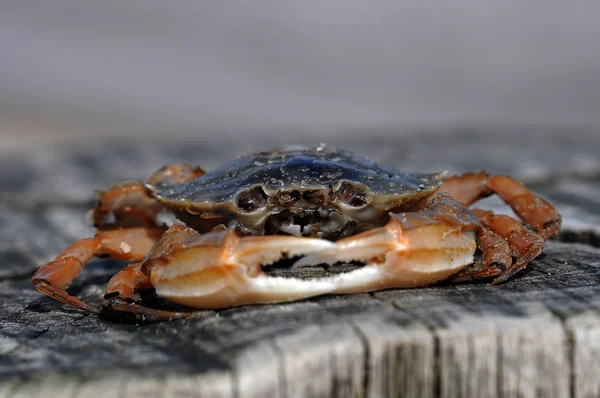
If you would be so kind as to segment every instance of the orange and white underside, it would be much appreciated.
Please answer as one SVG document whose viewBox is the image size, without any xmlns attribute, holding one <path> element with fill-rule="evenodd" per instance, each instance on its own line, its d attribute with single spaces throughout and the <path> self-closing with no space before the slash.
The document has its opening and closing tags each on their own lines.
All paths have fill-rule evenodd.
<svg viewBox="0 0 600 398">
<path fill-rule="evenodd" d="M 391 288 L 404 288 L 427 285 L 445 279 L 473 262 L 476 247 L 475 232 L 437 221 L 418 223 L 406 219 L 411 215 L 393 215 L 386 226 L 334 242 L 318 239 L 287 236 L 264 236 L 238 237 L 232 230 L 210 233 L 197 237 L 194 243 L 152 261 L 150 265 L 152 283 L 158 295 L 174 302 L 196 308 L 221 308 L 249 304 L 286 302 L 326 294 L 339 294 L 365 292 Z M 365 262 L 365 266 L 349 272 L 315 279 L 284 278 L 265 274 L 261 269 L 261 265 L 296 256 L 302 256 L 293 267 L 353 261 Z"/>
</svg>

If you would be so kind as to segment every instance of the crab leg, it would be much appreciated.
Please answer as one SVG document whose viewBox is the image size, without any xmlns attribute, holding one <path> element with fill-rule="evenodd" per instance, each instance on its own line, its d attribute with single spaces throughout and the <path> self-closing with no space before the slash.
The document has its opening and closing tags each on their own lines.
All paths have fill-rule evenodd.
<svg viewBox="0 0 600 398">
<path fill-rule="evenodd" d="M 506 215 L 497 215 L 490 211 L 475 209 L 472 211 L 478 218 L 486 230 L 493 231 L 505 240 L 509 249 L 506 253 L 511 256 L 511 262 L 491 284 L 496 284 L 504 282 L 521 270 L 541 253 L 543 249 L 545 241 L 544 237 L 528 229 L 515 219 Z"/>
<path fill-rule="evenodd" d="M 458 282 L 481 280 L 488 279 L 499 275 L 507 271 L 513 262 L 510 248 L 508 242 L 494 232 L 488 229 L 483 229 L 477 238 L 478 246 L 481 252 L 481 256 L 477 257 L 473 263 L 449 278 L 449 281 Z"/>
<path fill-rule="evenodd" d="M 69 245 L 52 261 L 44 265 L 33 275 L 32 282 L 37 290 L 65 304 L 93 313 L 98 313 L 97 309 L 68 294 L 65 290 L 68 286 L 79 274 L 85 265 L 90 261 L 92 257 L 107 256 L 112 258 L 133 261 L 141 261 L 163 233 L 163 229 L 139 227 L 133 228 L 99 232 L 92 238 L 81 239 Z"/>
<path fill-rule="evenodd" d="M 97 313 L 97 309 L 68 294 L 65 290 L 68 286 L 79 274 L 84 266 L 94 257 L 103 256 L 132 261 L 141 261 L 166 230 L 157 226 L 157 216 L 164 206 L 152 198 L 146 186 L 140 182 L 127 182 L 112 186 L 108 191 L 98 192 L 98 201 L 90 213 L 95 227 L 100 231 L 94 237 L 78 240 L 67 247 L 52 261 L 43 266 L 37 271 L 32 280 L 37 290 L 61 302 L 86 311 Z M 199 168 L 186 165 L 168 165 L 155 172 L 148 181 L 153 184 L 186 182 L 205 173 Z M 125 275 L 132 273 L 135 266 L 126 267 Z M 142 274 L 136 272 L 133 280 L 138 280 Z"/>
<path fill-rule="evenodd" d="M 104 297 L 104 308 L 110 310 L 134 314 L 138 319 L 143 321 L 154 320 L 171 320 L 189 317 L 195 315 L 191 312 L 177 312 L 146 307 L 138 303 L 137 291 L 152 288 L 151 280 L 141 271 L 142 262 L 137 263 L 131 264 L 111 278 L 108 284 L 107 291 Z"/>
<path fill-rule="evenodd" d="M 514 219 L 505 215 L 496 215 L 492 212 L 474 209 L 473 212 L 481 222 L 484 228 L 479 238 L 479 246 L 483 254 L 481 259 L 451 278 L 454 281 L 474 280 L 496 277 L 491 284 L 502 283 L 524 268 L 542 252 L 545 241 L 558 233 L 562 220 L 560 215 L 551 204 L 534 194 L 520 183 L 506 176 L 490 176 L 483 172 L 477 172 L 446 178 L 437 192 L 447 192 L 462 204 L 467 206 L 483 198 L 495 193 L 502 198 L 525 223 L 535 228 L 537 232 L 530 230 Z M 502 243 L 499 238 L 505 239 L 506 244 Z"/>
<path fill-rule="evenodd" d="M 134 314 L 139 320 L 146 321 L 156 321 L 163 320 L 167 321 L 194 316 L 194 312 L 178 312 L 166 310 L 155 309 L 138 304 L 138 299 L 137 292 L 144 289 L 152 288 L 151 280 L 140 270 L 143 263 L 139 262 L 130 265 L 114 276 L 110 280 L 107 288 L 107 292 L 104 297 L 104 308 L 109 310 Z"/>
<path fill-rule="evenodd" d="M 535 228 L 544 241 L 557 234 L 559 231 L 562 220 L 560 215 L 551 204 L 534 194 L 520 183 L 506 176 L 498 175 L 491 176 L 483 172 L 476 172 L 445 178 L 438 192 L 446 192 L 460 203 L 466 206 L 495 193 L 502 198 L 525 223 Z"/>
<path fill-rule="evenodd" d="M 90 213 L 96 227 L 100 230 L 106 230 L 139 226 L 146 226 L 150 227 L 157 226 L 157 216 L 165 207 L 151 196 L 149 187 L 140 182 L 135 181 L 114 185 L 107 191 L 98 191 L 98 201 Z M 148 183 L 153 185 L 160 184 L 177 184 L 192 180 L 204 174 L 203 170 L 198 167 L 186 165 L 167 165 L 158 170 L 149 178 Z"/>
<path fill-rule="evenodd" d="M 156 226 L 156 219 L 157 215 L 164 207 L 150 196 L 144 184 L 137 182 L 126 182 L 111 187 L 111 189 L 105 192 L 98 192 L 98 201 L 90 213 L 95 227 L 99 230 L 108 230 L 138 226 L 143 226 L 152 227 Z"/>
<path fill-rule="evenodd" d="M 193 313 L 187 312 L 176 312 L 164 310 L 158 310 L 143 306 L 137 303 L 138 299 L 137 292 L 144 289 L 152 288 L 152 284 L 148 276 L 142 271 L 142 267 L 150 260 L 158 258 L 169 250 L 172 245 L 198 235 L 195 231 L 178 225 L 174 225 L 165 232 L 146 257 L 144 261 L 131 264 L 118 273 L 113 276 L 110 280 L 107 287 L 107 292 L 104 297 L 104 307 L 110 310 L 131 313 L 137 316 L 143 320 L 170 320 L 188 317 L 193 315 Z"/>
</svg>

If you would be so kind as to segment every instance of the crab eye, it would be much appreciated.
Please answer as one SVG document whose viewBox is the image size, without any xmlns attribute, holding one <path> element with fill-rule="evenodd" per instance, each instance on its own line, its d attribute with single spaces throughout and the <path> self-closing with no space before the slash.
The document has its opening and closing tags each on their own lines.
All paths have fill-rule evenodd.
<svg viewBox="0 0 600 398">
<path fill-rule="evenodd" d="M 305 191 L 303 195 L 303 199 L 310 203 L 316 204 L 320 204 L 324 202 L 324 196 L 322 192 L 318 190 L 308 190 L 310 191 Z"/>
<path fill-rule="evenodd" d="M 367 204 L 367 194 L 362 190 L 349 184 L 344 183 L 340 187 L 337 193 L 338 199 L 343 202 L 353 207 L 361 207 Z"/>
<path fill-rule="evenodd" d="M 261 187 L 254 188 L 255 189 L 241 193 L 238 198 L 237 203 L 238 208 L 245 212 L 252 212 L 264 206 L 267 199 L 267 195 Z"/>
</svg>

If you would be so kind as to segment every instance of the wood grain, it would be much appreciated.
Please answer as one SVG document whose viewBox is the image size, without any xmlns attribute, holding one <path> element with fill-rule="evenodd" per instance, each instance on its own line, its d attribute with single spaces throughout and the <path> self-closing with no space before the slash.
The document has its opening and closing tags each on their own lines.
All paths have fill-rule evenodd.
<svg viewBox="0 0 600 398">
<path fill-rule="evenodd" d="M 36 149 L 0 158 L 0 177 L 0 367 L 0 397 L 26 396 L 229 397 L 432 397 L 600 397 L 600 164 L 594 154 L 600 143 L 598 136 L 577 134 L 571 139 L 542 132 L 525 136 L 517 131 L 478 139 L 476 132 L 459 131 L 441 136 L 416 135 L 402 147 L 389 131 L 368 140 L 348 141 L 346 147 L 361 148 L 372 157 L 402 168 L 459 171 L 482 169 L 519 176 L 552 201 L 564 215 L 565 225 L 559 241 L 549 242 L 544 253 L 518 277 L 501 286 L 474 284 L 431 287 L 342 296 L 328 296 L 282 305 L 250 306 L 201 314 L 194 318 L 175 322 L 135 325 L 78 313 L 34 292 L 28 279 L 34 270 L 73 240 L 93 233 L 84 218 L 94 190 L 125 178 L 142 178 L 164 163 L 180 160 L 213 166 L 221 162 L 223 152 L 241 150 L 239 143 L 227 149 L 186 142 L 157 146 L 126 141 L 101 143 L 93 148 L 79 146 Z M 86 268 L 70 290 L 90 302 L 99 303 L 108 278 L 124 264 L 98 259 Z M 507 209 L 498 199 L 490 199 L 481 205 L 501 212 Z M 164 301 L 151 299 L 158 306 L 169 306 Z M 16 166 L 23 172 L 19 177 L 13 174 Z"/>
</svg>

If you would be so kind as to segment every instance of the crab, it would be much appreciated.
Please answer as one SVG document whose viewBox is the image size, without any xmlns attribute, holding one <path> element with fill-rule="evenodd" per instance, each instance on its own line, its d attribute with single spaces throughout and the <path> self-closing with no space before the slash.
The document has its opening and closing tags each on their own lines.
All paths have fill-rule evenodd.
<svg viewBox="0 0 600 398">
<path fill-rule="evenodd" d="M 178 304 L 198 309 L 217 309 L 243 305 L 287 302 L 321 295 L 366 292 L 384 289 L 418 287 L 440 282 L 490 281 L 494 284 L 505 282 L 523 269 L 542 252 L 545 242 L 560 231 L 561 217 L 552 205 L 509 177 L 478 172 L 446 177 L 444 173 L 412 173 L 402 172 L 354 154 L 322 145 L 314 148 L 294 147 L 260 152 L 239 158 L 219 169 L 206 174 L 201 168 L 188 165 L 166 165 L 144 182 L 125 182 L 99 193 L 98 200 L 90 215 L 98 231 L 94 237 L 79 240 L 69 245 L 52 261 L 42 266 L 31 279 L 37 290 L 63 303 L 89 313 L 99 313 L 104 310 L 130 313 L 146 319 L 173 319 L 190 316 L 193 312 L 156 309 L 142 305 L 139 292 L 153 288 L 158 296 Z M 128 265 L 109 280 L 102 308 L 97 308 L 67 293 L 66 289 L 93 257 L 106 257 L 130 261 Z M 288 278 L 267 274 L 264 267 L 283 260 L 292 263 L 291 269 L 326 264 L 331 268 L 343 263 L 355 262 L 363 265 L 353 270 L 310 279 Z M 498 195 L 524 223 L 506 215 L 468 207 L 473 203 L 492 194 Z"/>
</svg>

